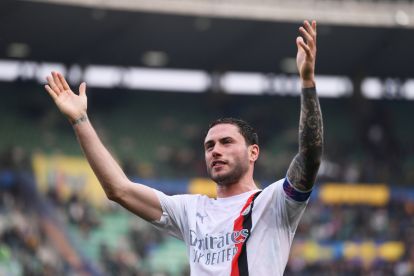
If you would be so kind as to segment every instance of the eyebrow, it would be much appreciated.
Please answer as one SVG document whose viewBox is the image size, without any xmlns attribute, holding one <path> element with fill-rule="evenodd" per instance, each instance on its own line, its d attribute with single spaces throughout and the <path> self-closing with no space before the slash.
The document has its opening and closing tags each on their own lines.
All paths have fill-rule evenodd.
<svg viewBox="0 0 414 276">
<path fill-rule="evenodd" d="M 234 140 L 234 138 L 230 136 L 225 136 L 227 137 L 223 137 L 219 139 L 217 140 L 219 141 L 223 141 L 229 139 Z M 205 142 L 204 145 L 205 146 L 207 146 L 213 143 L 215 143 L 215 141 L 213 140 L 209 140 Z"/>
<path fill-rule="evenodd" d="M 204 145 L 205 146 L 207 146 L 215 142 L 213 140 L 209 140 L 205 142 Z"/>
</svg>

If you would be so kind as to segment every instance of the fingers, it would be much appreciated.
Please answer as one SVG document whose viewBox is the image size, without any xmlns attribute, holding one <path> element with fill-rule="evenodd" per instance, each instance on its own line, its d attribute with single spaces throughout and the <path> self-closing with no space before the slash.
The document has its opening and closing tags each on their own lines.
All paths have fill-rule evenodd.
<svg viewBox="0 0 414 276">
<path fill-rule="evenodd" d="M 299 29 L 300 32 L 303 37 L 308 43 L 312 43 L 313 39 L 312 37 L 306 29 L 305 29 L 302 25 Z"/>
<path fill-rule="evenodd" d="M 58 95 L 62 92 L 61 91 L 54 81 L 53 77 L 51 76 L 47 76 L 47 80 L 50 88 L 53 90 L 56 95 Z"/>
<path fill-rule="evenodd" d="M 313 47 L 316 46 L 316 22 L 314 19 L 310 24 L 309 21 L 305 20 L 303 24 L 304 25 L 299 28 L 300 35 L 301 34 L 306 41 L 306 45 L 307 43 L 311 48 L 315 48 Z"/>
<path fill-rule="evenodd" d="M 53 99 L 54 100 L 56 100 L 58 96 L 58 94 L 48 85 L 43 86 L 45 87 L 45 89 Z"/>
<path fill-rule="evenodd" d="M 64 89 L 59 77 L 57 72 L 52 72 L 52 75 L 54 82 L 60 91 L 61 92 L 62 92 L 66 89 Z"/>
<path fill-rule="evenodd" d="M 67 82 L 63 76 L 59 73 L 53 71 L 46 79 L 47 79 L 49 89 L 48 89 L 47 89 L 45 85 L 45 89 L 49 92 L 51 92 L 48 90 L 51 89 L 54 93 L 54 95 L 58 96 L 63 92 L 69 90 L 70 90 L 70 88 Z"/>
<path fill-rule="evenodd" d="M 65 78 L 59 73 L 57 73 L 57 75 L 65 91 L 66 90 L 70 90 L 70 87 L 67 82 Z"/>
<path fill-rule="evenodd" d="M 314 40 L 316 37 L 316 22 L 314 19 L 310 24 L 309 21 L 305 20 L 304 22 L 304 26 L 306 30 L 312 37 Z"/>
<path fill-rule="evenodd" d="M 317 24 L 315 20 L 313 20 L 312 23 L 312 28 L 314 32 L 314 33 L 316 37 L 317 31 Z"/>
<path fill-rule="evenodd" d="M 298 50 L 303 49 L 301 50 L 305 51 L 306 55 L 308 56 L 312 56 L 312 52 L 309 46 L 304 42 L 303 38 L 299 36 L 300 37 L 297 37 L 296 41 L 298 49 Z"/>
<path fill-rule="evenodd" d="M 79 87 L 79 95 L 81 96 L 85 96 L 86 94 L 86 83 L 84 82 L 82 82 Z"/>
<path fill-rule="evenodd" d="M 70 88 L 67 82 L 63 76 L 59 73 L 53 71 L 51 74 L 51 76 L 47 76 L 47 80 L 50 87 L 58 94 L 66 90 L 70 90 Z"/>
</svg>

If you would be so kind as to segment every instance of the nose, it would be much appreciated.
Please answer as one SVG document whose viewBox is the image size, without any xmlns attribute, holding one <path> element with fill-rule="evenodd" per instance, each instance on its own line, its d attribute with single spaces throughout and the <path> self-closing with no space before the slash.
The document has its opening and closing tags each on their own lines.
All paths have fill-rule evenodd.
<svg viewBox="0 0 414 276">
<path fill-rule="evenodd" d="M 222 156 L 220 155 L 222 154 L 217 151 L 213 151 L 212 154 L 213 157 L 216 158 Z"/>
<path fill-rule="evenodd" d="M 213 148 L 211 153 L 214 158 L 219 157 L 223 154 L 221 154 L 220 145 L 216 145 L 218 144 L 214 145 L 214 148 Z"/>
</svg>

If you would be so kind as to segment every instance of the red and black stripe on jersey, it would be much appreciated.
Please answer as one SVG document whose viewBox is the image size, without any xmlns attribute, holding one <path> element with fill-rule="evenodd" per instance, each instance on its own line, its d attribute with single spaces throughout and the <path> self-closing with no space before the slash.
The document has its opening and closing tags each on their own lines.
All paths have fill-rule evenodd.
<svg viewBox="0 0 414 276">
<path fill-rule="evenodd" d="M 247 253 L 246 248 L 248 239 L 249 239 L 252 226 L 252 212 L 255 198 L 262 192 L 258 191 L 250 196 L 241 211 L 239 217 L 235 220 L 234 225 L 233 232 L 239 232 L 243 230 L 248 230 L 248 235 L 246 239 L 236 244 L 237 250 L 238 248 L 236 255 L 233 257 L 231 271 L 231 276 L 249 276 L 248 270 L 248 266 Z"/>
</svg>

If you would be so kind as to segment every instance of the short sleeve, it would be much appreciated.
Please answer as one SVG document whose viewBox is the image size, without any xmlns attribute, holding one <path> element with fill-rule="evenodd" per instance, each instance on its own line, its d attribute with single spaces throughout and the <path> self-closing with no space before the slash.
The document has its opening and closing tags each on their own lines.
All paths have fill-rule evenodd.
<svg viewBox="0 0 414 276">
<path fill-rule="evenodd" d="M 310 191 L 306 192 L 302 192 L 296 189 L 288 182 L 287 177 L 272 184 L 265 189 L 264 189 L 262 194 L 266 195 L 267 198 L 271 199 L 271 202 L 267 203 L 272 205 L 273 215 L 276 220 L 278 225 L 284 226 L 284 228 L 289 229 L 289 232 L 294 233 L 303 214 L 308 202 Z"/>
<path fill-rule="evenodd" d="M 295 232 L 301 218 L 304 212 L 308 202 L 310 196 L 313 189 L 306 191 L 301 191 L 295 188 L 290 182 L 286 176 L 283 182 L 283 189 L 285 197 L 285 200 L 287 215 L 289 222 L 291 232 Z"/>
<path fill-rule="evenodd" d="M 187 203 L 191 200 L 190 195 L 179 195 L 169 196 L 157 190 L 154 190 L 160 202 L 162 209 L 162 215 L 160 219 L 155 221 L 151 222 L 155 227 L 179 239 L 183 240 L 183 233 L 188 232 Z"/>
</svg>

